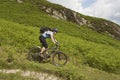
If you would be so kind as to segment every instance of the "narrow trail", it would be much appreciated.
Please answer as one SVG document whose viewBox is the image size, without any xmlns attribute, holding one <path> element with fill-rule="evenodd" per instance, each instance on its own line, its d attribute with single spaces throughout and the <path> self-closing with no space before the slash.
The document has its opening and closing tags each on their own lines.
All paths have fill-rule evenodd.
<svg viewBox="0 0 120 80">
<path fill-rule="evenodd" d="M 40 73 L 32 71 L 23 71 L 19 69 L 13 69 L 9 70 L 5 69 L 1 69 L 3 70 L 0 70 L 0 73 L 9 74 L 11 73 L 14 74 L 20 73 L 21 76 L 26 77 L 34 78 L 40 80 L 65 80 L 61 78 L 51 74 L 40 72 Z"/>
</svg>

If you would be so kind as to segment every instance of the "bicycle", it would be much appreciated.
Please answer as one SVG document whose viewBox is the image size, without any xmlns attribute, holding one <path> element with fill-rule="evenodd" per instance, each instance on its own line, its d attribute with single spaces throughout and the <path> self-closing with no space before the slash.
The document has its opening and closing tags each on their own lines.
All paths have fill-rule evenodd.
<svg viewBox="0 0 120 80">
<path fill-rule="evenodd" d="M 65 65 L 68 61 L 68 58 L 66 54 L 61 51 L 60 50 L 60 45 L 56 45 L 50 48 L 48 48 L 47 52 L 48 50 L 48 54 L 47 55 L 44 51 L 43 55 L 44 53 L 44 58 L 43 58 L 39 56 L 41 48 L 40 46 L 37 46 L 30 49 L 28 54 L 28 58 L 29 60 L 33 60 L 36 61 L 34 60 L 40 61 L 47 60 L 50 56 L 52 64 L 56 65 L 57 66 L 61 66 Z M 48 56 L 49 56 L 49 57 L 48 58 Z"/>
</svg>

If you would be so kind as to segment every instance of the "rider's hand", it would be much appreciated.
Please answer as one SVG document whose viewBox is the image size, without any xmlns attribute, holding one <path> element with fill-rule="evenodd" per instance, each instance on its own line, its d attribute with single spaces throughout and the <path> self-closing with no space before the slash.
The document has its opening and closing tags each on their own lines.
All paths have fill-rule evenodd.
<svg viewBox="0 0 120 80">
<path fill-rule="evenodd" d="M 57 42 L 54 44 L 57 46 L 59 46 L 59 43 Z"/>
</svg>

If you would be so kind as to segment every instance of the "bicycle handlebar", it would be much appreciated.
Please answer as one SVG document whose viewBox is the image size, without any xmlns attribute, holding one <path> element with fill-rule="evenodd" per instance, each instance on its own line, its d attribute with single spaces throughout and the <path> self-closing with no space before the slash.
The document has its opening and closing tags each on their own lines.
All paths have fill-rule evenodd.
<svg viewBox="0 0 120 80">
<path fill-rule="evenodd" d="M 51 49 L 60 49 L 60 44 L 58 42 L 53 46 L 52 45 Z"/>
</svg>

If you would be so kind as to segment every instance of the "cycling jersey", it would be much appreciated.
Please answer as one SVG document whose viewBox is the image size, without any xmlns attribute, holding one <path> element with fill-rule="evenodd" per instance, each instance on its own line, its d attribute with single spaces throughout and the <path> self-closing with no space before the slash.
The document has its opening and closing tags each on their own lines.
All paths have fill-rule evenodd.
<svg viewBox="0 0 120 80">
<path fill-rule="evenodd" d="M 42 46 L 45 46 L 43 47 L 48 48 L 48 45 L 45 39 L 48 38 L 50 38 L 50 36 L 53 36 L 53 32 L 51 31 L 45 31 L 44 33 L 39 36 L 39 39 L 42 44 Z"/>
<path fill-rule="evenodd" d="M 51 31 L 46 31 L 41 35 L 45 38 L 50 38 L 50 36 L 53 36 L 53 32 Z"/>
</svg>

